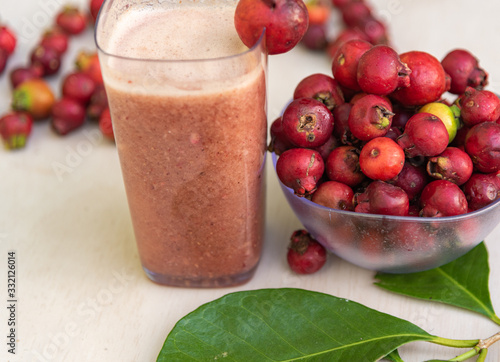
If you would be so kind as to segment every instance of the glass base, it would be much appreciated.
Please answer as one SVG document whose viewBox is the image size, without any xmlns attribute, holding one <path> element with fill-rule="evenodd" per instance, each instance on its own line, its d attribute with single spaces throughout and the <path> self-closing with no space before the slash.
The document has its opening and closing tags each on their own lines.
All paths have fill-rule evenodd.
<svg viewBox="0 0 500 362">
<path fill-rule="evenodd" d="M 212 278 L 206 277 L 198 278 L 182 277 L 158 274 L 150 271 L 144 267 L 143 268 L 148 278 L 154 282 L 162 285 L 189 288 L 208 288 L 231 287 L 241 285 L 249 281 L 253 276 L 258 265 L 243 273 L 235 275 L 223 276 Z"/>
</svg>

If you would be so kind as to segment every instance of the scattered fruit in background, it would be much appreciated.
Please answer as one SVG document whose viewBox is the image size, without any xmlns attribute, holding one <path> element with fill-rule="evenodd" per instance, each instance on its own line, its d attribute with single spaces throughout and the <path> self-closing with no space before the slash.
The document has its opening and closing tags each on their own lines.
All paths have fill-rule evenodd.
<svg viewBox="0 0 500 362">
<path fill-rule="evenodd" d="M 4 49 L 0 48 L 0 74 L 2 74 L 6 67 L 8 60 L 9 56 L 8 52 Z"/>
<path fill-rule="evenodd" d="M 109 108 L 106 108 L 101 114 L 99 118 L 99 127 L 104 136 L 110 140 L 114 141 L 114 134 L 113 130 L 111 117 Z"/>
<path fill-rule="evenodd" d="M 77 56 L 75 61 L 76 69 L 81 71 L 89 75 L 93 79 L 96 84 L 100 84 L 104 82 L 103 81 L 102 74 L 99 61 L 98 56 L 96 51 L 84 51 L 86 50 L 80 52 Z"/>
<path fill-rule="evenodd" d="M 40 38 L 27 55 L 27 64 L 18 64 L 9 71 L 9 81 L 12 88 L 11 110 L 4 113 L 10 120 L 13 113 L 25 112 L 33 120 L 40 125 L 42 120 L 47 120 L 58 135 L 64 135 L 84 125 L 86 119 L 95 121 L 95 125 L 99 128 L 99 120 L 104 110 L 108 107 L 108 103 L 96 50 L 81 50 L 74 60 L 75 68 L 62 76 L 58 74 L 72 38 L 86 30 L 94 31 L 92 27 L 87 27 L 88 17 L 87 13 L 72 5 L 67 5 L 56 13 L 53 24 L 40 34 Z M 6 26 L 0 24 L 0 73 L 4 70 L 8 59 L 16 47 L 16 37 L 13 31 Z M 60 82 L 61 98 L 57 99 L 47 81 L 49 77 Z M 104 1 L 89 1 L 89 9 L 96 14 Z M 17 142 L 10 141 L 8 149 L 21 147 L 21 137 Z M 24 146 L 29 133 L 27 133 L 22 144 Z M 110 133 L 107 129 L 107 138 Z"/>
<path fill-rule="evenodd" d="M 294 231 L 290 239 L 287 255 L 287 261 L 291 270 L 298 274 L 311 274 L 320 270 L 326 262 L 327 258 L 327 254 L 325 248 L 320 244 L 305 230 L 303 229 Z"/>
<path fill-rule="evenodd" d="M 67 50 L 69 42 L 69 38 L 68 34 L 64 32 L 60 27 L 54 27 L 44 32 L 41 39 L 40 44 L 44 47 L 51 48 L 58 52 L 62 56 Z"/>
<path fill-rule="evenodd" d="M 25 147 L 26 142 L 31 133 L 33 121 L 33 118 L 28 113 L 22 112 L 11 112 L 0 118 L 0 134 L 6 148 L 9 149 L 16 149 Z"/>
<path fill-rule="evenodd" d="M 269 55 L 280 54 L 287 52 L 297 45 L 304 35 L 307 30 L 309 22 L 308 17 L 308 12 L 306 6 L 302 0 L 275 0 L 271 1 L 263 0 L 240 0 L 237 5 L 234 18 L 235 26 L 239 36 L 244 44 L 249 47 L 255 45 L 262 34 L 264 28 L 266 29 L 265 34 L 265 44 Z"/>
<path fill-rule="evenodd" d="M 9 56 L 15 51 L 16 46 L 17 42 L 17 38 L 14 32 L 8 26 L 4 25 L 0 25 L 0 48 L 6 50 Z"/>
<path fill-rule="evenodd" d="M 14 32 L 8 26 L 0 24 L 0 76 L 4 72 L 10 56 L 14 53 L 17 43 L 17 38 Z"/>
<path fill-rule="evenodd" d="M 85 106 L 89 103 L 94 92 L 96 88 L 96 85 L 93 79 L 88 74 L 81 71 L 78 71 L 69 73 L 65 76 L 62 82 L 61 92 L 63 97 L 71 98 L 75 100 L 84 106 Z"/>
<path fill-rule="evenodd" d="M 58 51 L 53 48 L 46 46 L 42 45 L 38 45 L 32 52 L 30 58 L 31 66 L 34 67 L 38 66 L 42 69 L 44 77 L 49 76 L 56 74 L 59 70 L 61 65 L 61 55 Z"/>
<path fill-rule="evenodd" d="M 62 30 L 68 34 L 73 35 L 77 35 L 82 33 L 85 29 L 87 25 L 87 18 L 85 14 L 81 10 L 76 7 L 70 5 L 66 5 L 56 16 L 55 22 Z"/>
<path fill-rule="evenodd" d="M 53 92 L 48 83 L 44 79 L 38 78 L 34 78 L 25 81 L 17 86 L 13 91 L 12 109 L 18 111 L 24 111 L 30 114 L 35 120 L 39 120 L 47 118 L 51 113 L 52 108 L 55 102 L 55 97 Z"/>
<path fill-rule="evenodd" d="M 67 97 L 63 97 L 55 102 L 51 112 L 51 126 L 59 135 L 65 135 L 74 130 L 82 126 L 85 120 L 85 108 L 79 101 Z"/>
<path fill-rule="evenodd" d="M 104 1 L 105 0 L 90 0 L 90 2 L 89 9 L 92 20 L 95 22 L 97 18 L 99 11 Z"/>
<path fill-rule="evenodd" d="M 90 120 L 98 120 L 103 111 L 108 108 L 108 104 L 107 95 L 103 84 L 97 84 L 93 92 L 86 110 L 87 116 Z"/>
</svg>

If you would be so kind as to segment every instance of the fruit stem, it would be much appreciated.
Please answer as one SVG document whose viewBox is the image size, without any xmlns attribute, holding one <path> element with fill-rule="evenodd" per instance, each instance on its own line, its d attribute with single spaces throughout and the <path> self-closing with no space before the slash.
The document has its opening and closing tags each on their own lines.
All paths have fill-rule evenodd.
<svg viewBox="0 0 500 362">
<path fill-rule="evenodd" d="M 484 362 L 486 361 L 486 357 L 488 350 L 486 349 L 482 349 L 479 354 L 479 356 L 477 360 L 475 361 L 478 362 Z"/>
<path fill-rule="evenodd" d="M 439 337 L 434 337 L 436 338 L 432 340 L 429 342 L 436 344 L 450 347 L 461 348 L 474 347 L 478 345 L 478 344 L 482 341 L 478 339 L 474 340 L 458 340 L 450 339 Z"/>
<path fill-rule="evenodd" d="M 472 347 L 474 348 L 454 358 L 449 360 L 449 362 L 458 362 L 465 361 L 470 358 L 476 355 L 480 355 L 477 360 L 478 362 L 485 361 L 486 355 L 489 347 L 500 340 L 500 331 L 494 335 L 490 337 L 483 340 L 455 340 L 438 337 L 435 337 L 435 339 L 429 342 L 450 347 L 462 348 L 467 347 Z"/>
<path fill-rule="evenodd" d="M 467 352 L 456 357 L 447 361 L 451 362 L 460 362 L 465 361 L 470 358 L 478 354 L 478 350 L 474 349 L 467 351 Z"/>
</svg>

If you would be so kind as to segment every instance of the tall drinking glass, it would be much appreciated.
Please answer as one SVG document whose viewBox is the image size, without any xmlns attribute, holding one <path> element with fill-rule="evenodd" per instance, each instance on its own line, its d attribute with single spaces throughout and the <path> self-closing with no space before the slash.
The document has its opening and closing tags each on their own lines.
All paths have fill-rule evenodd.
<svg viewBox="0 0 500 362">
<path fill-rule="evenodd" d="M 266 91 L 267 56 L 262 38 L 252 49 L 245 48 L 234 29 L 234 11 L 238 0 L 105 0 L 96 27 L 96 42 L 111 113 L 117 148 L 139 254 L 143 268 L 150 279 L 161 284 L 190 287 L 218 287 L 242 284 L 251 278 L 260 259 L 264 225 L 265 181 L 264 172 L 267 126 Z"/>
</svg>

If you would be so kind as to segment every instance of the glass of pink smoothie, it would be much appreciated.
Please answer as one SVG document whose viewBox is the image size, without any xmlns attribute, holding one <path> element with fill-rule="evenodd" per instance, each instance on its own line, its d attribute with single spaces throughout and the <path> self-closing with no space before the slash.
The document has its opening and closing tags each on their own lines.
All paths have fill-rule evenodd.
<svg viewBox="0 0 500 362">
<path fill-rule="evenodd" d="M 96 27 L 96 43 L 109 102 L 117 147 L 138 250 L 143 268 L 150 279 L 160 284 L 188 287 L 221 287 L 241 284 L 252 278 L 260 258 L 263 238 L 265 198 L 265 178 L 264 171 L 267 127 L 266 88 L 267 54 L 261 41 L 249 50 L 240 40 L 234 27 L 234 11 L 238 0 L 105 0 Z"/>
</svg>

